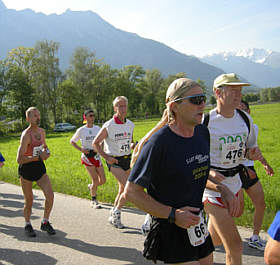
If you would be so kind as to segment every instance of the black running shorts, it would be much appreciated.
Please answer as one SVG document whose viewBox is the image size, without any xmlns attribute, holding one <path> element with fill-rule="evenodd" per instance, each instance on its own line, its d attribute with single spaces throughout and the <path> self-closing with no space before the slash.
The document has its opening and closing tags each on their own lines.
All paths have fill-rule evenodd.
<svg viewBox="0 0 280 265">
<path fill-rule="evenodd" d="M 153 261 L 160 260 L 165 262 L 163 263 L 180 263 L 193 261 L 197 261 L 210 255 L 214 250 L 214 248 L 210 234 L 203 244 L 195 247 L 191 245 L 188 234 L 187 230 L 179 227 L 175 223 L 171 224 L 167 222 L 167 219 L 161 219 L 153 217 L 150 231 L 148 234 L 144 243 L 144 247 L 143 256 L 148 259 Z"/>
<path fill-rule="evenodd" d="M 259 179 L 257 176 L 255 179 L 251 179 L 243 174 L 240 174 L 240 178 L 242 183 L 242 188 L 246 189 L 246 190 L 253 186 L 255 184 L 259 181 Z M 249 168 L 255 172 L 256 174 L 255 168 L 254 170 L 254 166 L 250 166 L 247 168 Z"/>
<path fill-rule="evenodd" d="M 118 160 L 118 164 L 108 164 L 107 160 L 106 163 L 108 167 L 108 168 L 110 172 L 111 167 L 120 168 L 121 168 L 125 171 L 126 171 L 131 168 L 130 167 L 131 155 L 124 155 L 126 156 L 113 157 Z"/>
<path fill-rule="evenodd" d="M 46 172 L 46 168 L 43 162 L 41 161 L 36 161 L 28 163 L 19 165 L 18 170 L 18 175 L 22 177 L 27 180 L 32 181 L 38 181 Z"/>
</svg>

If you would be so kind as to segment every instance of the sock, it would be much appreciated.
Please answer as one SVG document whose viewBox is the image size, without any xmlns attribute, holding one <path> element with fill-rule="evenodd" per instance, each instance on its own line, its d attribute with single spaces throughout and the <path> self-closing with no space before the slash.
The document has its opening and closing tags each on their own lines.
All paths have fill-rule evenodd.
<svg viewBox="0 0 280 265">
<path fill-rule="evenodd" d="M 113 212 L 121 212 L 121 210 L 117 208 L 114 208 Z"/>
<path fill-rule="evenodd" d="M 25 222 L 25 226 L 30 225 L 32 224 L 29 222 Z"/>
<path fill-rule="evenodd" d="M 252 241 L 257 241 L 259 238 L 259 236 L 254 234 L 251 238 Z"/>
<path fill-rule="evenodd" d="M 96 200 L 96 196 L 92 196 L 92 201 L 95 201 Z"/>
<path fill-rule="evenodd" d="M 42 224 L 44 224 L 48 222 L 48 219 L 44 218 L 42 220 Z"/>
</svg>

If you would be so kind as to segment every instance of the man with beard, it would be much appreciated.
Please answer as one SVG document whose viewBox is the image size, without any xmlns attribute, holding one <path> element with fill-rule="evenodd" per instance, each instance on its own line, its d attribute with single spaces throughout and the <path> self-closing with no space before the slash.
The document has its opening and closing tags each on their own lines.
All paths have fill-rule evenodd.
<svg viewBox="0 0 280 265">
<path fill-rule="evenodd" d="M 17 161 L 19 165 L 18 172 L 25 201 L 24 208 L 25 228 L 25 234 L 29 237 L 35 237 L 36 235 L 30 222 L 31 213 L 32 211 L 33 198 L 32 185 L 34 180 L 42 190 L 45 197 L 45 202 L 44 215 L 41 224 L 41 230 L 46 232 L 50 235 L 57 234 L 49 222 L 49 217 L 53 206 L 54 196 L 50 181 L 48 176 L 46 173 L 46 169 L 43 161 L 49 158 L 50 154 L 45 141 L 45 131 L 39 127 L 40 121 L 40 113 L 38 109 L 34 107 L 29 107 L 26 112 L 26 118 L 29 125 L 22 133 L 20 141 L 20 144 L 17 155 Z"/>
</svg>

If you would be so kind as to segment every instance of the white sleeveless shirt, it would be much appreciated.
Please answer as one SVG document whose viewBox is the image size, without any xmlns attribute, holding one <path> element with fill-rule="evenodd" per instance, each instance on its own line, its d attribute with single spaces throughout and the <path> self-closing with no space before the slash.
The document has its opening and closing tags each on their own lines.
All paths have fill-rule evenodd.
<svg viewBox="0 0 280 265">
<path fill-rule="evenodd" d="M 122 156 L 131 154 L 131 150 L 130 146 L 132 141 L 134 126 L 133 121 L 132 123 L 128 118 L 124 124 L 117 124 L 114 119 L 115 118 L 113 118 L 103 124 L 102 129 L 106 128 L 108 135 L 108 137 L 104 139 L 104 152 L 109 155 L 118 156 Z"/>
</svg>

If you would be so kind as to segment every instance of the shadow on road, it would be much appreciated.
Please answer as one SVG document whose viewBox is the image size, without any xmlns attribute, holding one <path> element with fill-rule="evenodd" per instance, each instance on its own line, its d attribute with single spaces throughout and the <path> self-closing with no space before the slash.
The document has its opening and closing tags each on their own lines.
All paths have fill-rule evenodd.
<svg viewBox="0 0 280 265">
<path fill-rule="evenodd" d="M 2 264 L 1 261 L 4 261 L 14 265 L 31 265 L 44 264 L 53 265 L 57 263 L 57 260 L 54 258 L 39 252 L 35 251 L 23 251 L 15 249 L 10 249 L 0 248 L 0 264 Z"/>
<path fill-rule="evenodd" d="M 115 260 L 120 260 L 126 262 L 130 265 L 152 264 L 148 261 L 144 260 L 141 252 L 133 248 L 120 247 L 108 246 L 100 246 L 93 244 L 88 243 L 78 239 L 66 238 L 67 234 L 62 231 L 58 230 L 56 235 L 51 237 L 44 233 L 40 231 L 36 231 L 38 237 L 32 238 L 28 238 L 25 236 L 23 228 L 19 227 L 11 226 L 0 224 L 0 232 L 13 237 L 20 241 L 24 241 L 33 242 L 38 244 L 42 244 L 49 243 L 55 244 L 72 249 L 95 256 Z M 36 264 L 48 264 L 50 263 L 44 262 L 40 262 Z M 46 262 L 48 258 L 50 257 L 46 256 Z M 53 262 L 49 264 L 54 264 Z"/>
<path fill-rule="evenodd" d="M 262 257 L 263 257 L 264 253 L 263 251 L 257 250 L 252 248 L 248 246 L 248 240 L 247 242 L 245 238 L 245 242 L 243 239 L 243 255 L 251 256 Z M 218 246 L 220 247 L 216 247 L 215 250 L 216 252 L 225 253 L 225 251 L 223 247 L 224 246 Z"/>
</svg>

